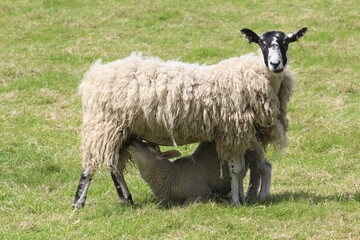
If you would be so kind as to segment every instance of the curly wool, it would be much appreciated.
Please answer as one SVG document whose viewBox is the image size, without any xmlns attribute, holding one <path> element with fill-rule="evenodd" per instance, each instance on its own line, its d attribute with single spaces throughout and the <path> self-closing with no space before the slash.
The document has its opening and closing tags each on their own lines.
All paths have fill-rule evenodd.
<svg viewBox="0 0 360 240">
<path fill-rule="evenodd" d="M 83 167 L 94 172 L 101 162 L 108 168 L 116 168 L 119 150 L 131 136 L 138 136 L 149 141 L 166 145 L 179 145 L 202 141 L 215 141 L 220 159 L 227 160 L 240 152 L 259 144 L 265 147 L 271 143 L 284 146 L 286 142 L 285 133 L 287 129 L 287 104 L 291 96 L 294 80 L 293 74 L 287 69 L 281 74 L 274 75 L 264 66 L 262 56 L 250 54 L 221 61 L 217 64 L 209 66 L 204 66 L 173 61 L 163 61 L 157 58 L 144 57 L 139 54 L 134 54 L 124 59 L 105 64 L 98 60 L 85 75 L 79 89 L 82 99 L 83 120 L 81 136 L 82 140 Z"/>
</svg>

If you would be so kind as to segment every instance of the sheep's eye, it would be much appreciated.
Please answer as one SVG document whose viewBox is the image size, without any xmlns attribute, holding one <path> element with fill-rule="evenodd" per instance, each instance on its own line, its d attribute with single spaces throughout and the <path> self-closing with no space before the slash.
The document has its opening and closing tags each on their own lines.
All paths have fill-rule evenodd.
<svg viewBox="0 0 360 240">
<path fill-rule="evenodd" d="M 150 149 L 154 151 L 157 151 L 157 149 L 156 145 L 151 145 L 153 144 L 149 145 Z"/>
<path fill-rule="evenodd" d="M 261 48 L 265 48 L 266 47 L 266 43 L 263 41 L 259 41 L 259 44 Z"/>
</svg>

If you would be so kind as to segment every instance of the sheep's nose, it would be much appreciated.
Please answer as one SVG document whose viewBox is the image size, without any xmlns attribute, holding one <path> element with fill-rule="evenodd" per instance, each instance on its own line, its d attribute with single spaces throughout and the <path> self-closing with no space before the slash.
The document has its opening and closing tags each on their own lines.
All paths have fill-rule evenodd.
<svg viewBox="0 0 360 240">
<path fill-rule="evenodd" d="M 270 60 L 270 64 L 275 68 L 276 68 L 280 65 L 280 61 L 279 61 L 276 63 L 275 63 L 271 61 Z"/>
</svg>

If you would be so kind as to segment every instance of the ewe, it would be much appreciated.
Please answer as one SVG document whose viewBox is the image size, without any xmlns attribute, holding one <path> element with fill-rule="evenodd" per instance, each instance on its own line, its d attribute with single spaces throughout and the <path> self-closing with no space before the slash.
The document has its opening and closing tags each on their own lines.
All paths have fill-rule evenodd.
<svg viewBox="0 0 360 240">
<path fill-rule="evenodd" d="M 83 169 L 72 207 L 80 207 L 84 205 L 90 182 L 100 164 L 104 164 L 111 172 L 112 177 L 121 199 L 126 202 L 133 202 L 122 173 L 129 155 L 124 145 L 135 136 L 162 145 L 179 145 L 203 141 L 215 141 L 219 159 L 228 162 L 231 179 L 231 192 L 233 204 L 240 206 L 244 200 L 243 179 L 245 172 L 244 152 L 258 146 L 265 147 L 269 144 L 285 145 L 286 141 L 285 133 L 287 129 L 287 104 L 291 96 L 294 79 L 293 74 L 286 68 L 288 44 L 303 36 L 307 29 L 303 28 L 289 35 L 279 31 L 270 31 L 260 36 L 248 29 L 242 29 L 241 33 L 251 42 L 258 43 L 262 51 L 262 56 L 248 55 L 228 59 L 211 66 L 202 66 L 173 61 L 165 62 L 157 58 L 149 58 L 133 55 L 127 58 L 106 64 L 97 61 L 85 75 L 79 89 L 82 99 L 83 120 L 81 133 L 82 145 Z"/>
</svg>

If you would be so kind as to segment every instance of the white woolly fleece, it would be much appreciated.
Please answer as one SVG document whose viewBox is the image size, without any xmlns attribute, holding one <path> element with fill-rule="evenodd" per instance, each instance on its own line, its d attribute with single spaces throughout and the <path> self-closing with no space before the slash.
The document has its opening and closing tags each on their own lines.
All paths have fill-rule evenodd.
<svg viewBox="0 0 360 240">
<path fill-rule="evenodd" d="M 271 143 L 285 145 L 285 133 L 287 129 L 287 104 L 291 96 L 294 80 L 293 74 L 287 69 L 281 74 L 274 75 L 264 66 L 262 57 L 250 54 L 221 61 L 217 64 L 209 66 L 204 66 L 173 61 L 163 61 L 157 58 L 144 57 L 137 53 L 124 59 L 105 64 L 98 60 L 85 75 L 79 89 L 82 99 L 83 116 L 82 133 L 82 142 L 83 164 L 84 168 L 93 171 L 102 163 L 109 168 L 115 167 L 117 163 L 119 150 L 130 136 L 137 136 L 155 143 L 168 145 L 175 144 L 179 145 L 202 141 L 215 141 L 220 159 L 227 160 L 240 152 L 259 144 L 265 147 Z"/>
</svg>

